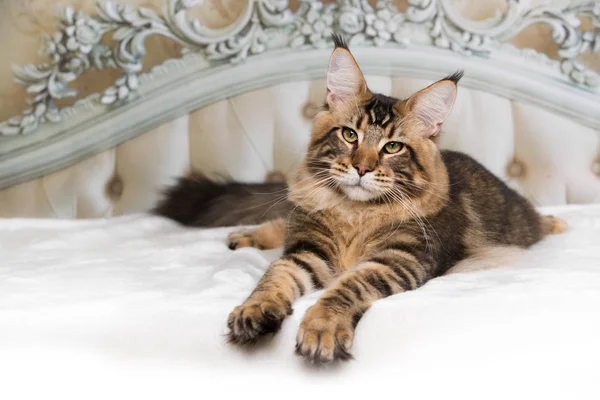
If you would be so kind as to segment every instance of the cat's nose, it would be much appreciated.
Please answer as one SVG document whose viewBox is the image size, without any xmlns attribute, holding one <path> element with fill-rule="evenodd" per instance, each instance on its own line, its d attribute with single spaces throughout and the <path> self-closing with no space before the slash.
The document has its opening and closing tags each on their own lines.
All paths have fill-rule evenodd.
<svg viewBox="0 0 600 400">
<path fill-rule="evenodd" d="M 360 177 L 364 176 L 367 173 L 372 171 L 371 169 L 366 166 L 362 164 L 354 164 L 354 167 L 357 171 Z"/>
</svg>

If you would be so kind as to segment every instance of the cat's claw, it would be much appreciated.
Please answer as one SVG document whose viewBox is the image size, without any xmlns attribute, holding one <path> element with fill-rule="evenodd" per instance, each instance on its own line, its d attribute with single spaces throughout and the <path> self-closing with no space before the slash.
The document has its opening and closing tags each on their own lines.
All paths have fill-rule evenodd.
<svg viewBox="0 0 600 400">
<path fill-rule="evenodd" d="M 286 316 L 291 314 L 292 310 L 290 305 L 284 305 L 280 302 L 265 300 L 267 301 L 257 301 L 249 300 L 234 309 L 229 316 L 227 325 L 229 329 L 228 338 L 228 343 L 243 345 L 252 344 L 258 341 L 259 338 L 266 335 L 276 333 L 280 328 L 282 323 Z"/>
<path fill-rule="evenodd" d="M 253 236 L 253 231 L 255 230 L 249 229 L 244 229 L 236 231 L 230 233 L 227 238 L 227 245 L 229 249 L 234 250 L 245 247 L 256 247 L 255 242 Z"/>
<path fill-rule="evenodd" d="M 339 360 L 343 361 L 353 359 L 352 355 L 349 351 L 352 345 L 354 332 L 352 324 L 334 316 L 325 318 L 321 316 L 317 317 L 311 316 L 310 309 L 301 324 L 297 336 L 296 353 L 315 363 L 327 363 Z"/>
</svg>

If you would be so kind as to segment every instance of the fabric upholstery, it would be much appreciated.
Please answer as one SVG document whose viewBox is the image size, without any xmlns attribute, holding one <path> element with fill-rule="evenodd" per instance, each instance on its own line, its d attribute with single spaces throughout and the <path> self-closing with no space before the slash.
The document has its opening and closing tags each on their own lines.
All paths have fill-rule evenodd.
<svg viewBox="0 0 600 400">
<path fill-rule="evenodd" d="M 91 218 L 118 215 L 147 210 L 157 201 L 161 188 L 193 169 L 203 172 L 212 177 L 261 182 L 268 172 L 277 171 L 289 174 L 301 158 L 308 141 L 312 117 L 325 92 L 325 80 L 292 82 L 243 94 L 211 105 L 163 125 L 121 145 L 56 173 L 0 191 L 0 217 L 18 217 Z M 516 102 L 480 91 L 461 88 L 453 111 L 446 122 L 440 140 L 441 147 L 467 152 L 539 205 L 553 205 L 600 202 L 600 133 L 540 108 Z M 367 80 L 372 90 L 404 98 L 431 82 L 422 80 L 370 75 Z"/>
<path fill-rule="evenodd" d="M 18 216 L 35 217 L 84 218 L 108 216 L 146 210 L 155 202 L 162 187 L 193 168 L 215 177 L 223 176 L 245 181 L 261 181 L 267 172 L 275 170 L 289 172 L 300 158 L 308 139 L 311 118 L 324 95 L 324 80 L 289 83 L 241 95 L 209 106 L 157 128 L 119 146 L 56 173 L 0 191 L 0 217 Z M 445 132 L 441 139 L 443 147 L 465 151 L 541 205 L 600 202 L 600 146 L 597 132 L 543 110 L 474 90 L 461 89 L 454 111 L 445 125 Z M 95 0 L 64 0 L 49 2 L 36 0 L 10 0 L 0 3 L 0 33 L 11 39 L 0 43 L 3 58 L 0 62 L 0 121 L 26 109 L 26 92 L 13 81 L 11 66 L 40 61 L 37 52 L 41 33 L 56 30 L 56 7 L 67 5 L 92 13 Z M 212 28 L 226 27 L 241 13 L 245 3 L 237 0 L 208 0 L 193 9 L 191 15 Z M 513 43 L 519 47 L 533 48 L 552 57 L 556 55 L 557 48 L 547 25 L 535 24 L 514 38 Z M 505 7 L 505 0 L 457 0 L 452 3 L 465 17 L 480 20 L 493 16 Z M 373 90 L 402 97 L 424 86 L 428 82 L 387 77 L 368 77 Z M 155 36 L 148 40 L 148 54 L 144 61 L 144 70 L 180 54 L 180 46 L 167 38 Z M 117 70 L 84 75 L 75 83 L 82 96 L 105 89 L 115 79 Z M 165 0 L 120 0 L 133 6 L 144 6 L 160 11 Z M 581 59 L 596 69 L 600 67 L 600 54 L 588 54 Z M 547 4 L 562 6 L 563 0 L 532 0 L 532 5 Z M 396 0 L 395 4 L 404 10 L 407 0 Z M 296 9 L 299 1 L 291 0 L 290 5 Z"/>
</svg>

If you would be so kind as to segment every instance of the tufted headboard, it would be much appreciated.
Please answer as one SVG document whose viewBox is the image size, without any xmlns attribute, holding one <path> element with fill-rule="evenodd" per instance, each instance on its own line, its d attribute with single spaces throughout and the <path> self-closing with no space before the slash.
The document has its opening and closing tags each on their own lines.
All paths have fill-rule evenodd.
<svg viewBox="0 0 600 400">
<path fill-rule="evenodd" d="M 372 90 L 402 98 L 457 69 L 465 70 L 455 108 L 445 124 L 440 146 L 469 153 L 539 205 L 600 202 L 600 86 L 599 63 L 581 61 L 586 54 L 600 53 L 600 3 L 593 1 L 531 3 L 527 1 L 506 0 L 504 11 L 484 20 L 467 19 L 452 0 L 368 1 L 363 0 L 301 1 L 293 8 L 283 0 L 247 0 L 238 18 L 229 26 L 212 30 L 193 18 L 190 11 L 199 0 L 166 0 L 163 13 L 102 0 L 91 16 L 68 7 L 63 10 L 57 33 L 42 40 L 46 62 L 15 68 L 15 77 L 29 94 L 31 109 L 0 123 L 0 217 L 42 217 L 81 218 L 111 216 L 147 210 L 156 202 L 162 187 L 194 169 L 216 178 L 227 177 L 242 181 L 262 181 L 270 172 L 290 173 L 301 158 L 309 137 L 311 119 L 324 98 L 326 68 L 331 49 L 330 32 L 344 33 Z M 183 44 L 183 55 L 142 73 L 146 39 L 155 34 Z M 72 84 L 91 69 L 118 69 L 121 75 L 101 93 L 79 98 Z M 529 48 L 519 49 L 511 42 L 531 26 L 542 25 L 551 29 L 551 42 L 558 46 L 552 57 Z M 71 106 L 64 102 L 67 98 L 77 99 Z"/>
</svg>

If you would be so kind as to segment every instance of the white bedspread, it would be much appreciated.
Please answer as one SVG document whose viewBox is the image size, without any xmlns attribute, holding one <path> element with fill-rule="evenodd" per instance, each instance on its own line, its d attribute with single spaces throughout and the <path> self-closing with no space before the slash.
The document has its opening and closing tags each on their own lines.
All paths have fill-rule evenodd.
<svg viewBox="0 0 600 400">
<path fill-rule="evenodd" d="M 242 351 L 225 344 L 223 336 L 227 314 L 247 296 L 269 263 L 280 251 L 261 252 L 255 249 L 228 250 L 224 242 L 229 229 L 200 230 L 183 228 L 161 218 L 139 215 L 103 220 L 0 220 L 0 399 L 60 399 L 221 398 L 207 393 L 216 388 L 221 395 L 237 392 L 251 398 L 286 398 L 306 391 L 313 397 L 335 384 L 357 393 L 376 393 L 384 389 L 390 398 L 505 398 L 600 398 L 600 205 L 545 209 L 568 220 L 569 232 L 548 238 L 528 252 L 518 265 L 497 270 L 447 276 L 433 280 L 417 291 L 398 295 L 376 303 L 358 325 L 353 352 L 356 360 L 315 370 L 293 354 L 296 330 L 304 312 L 322 292 L 307 296 L 295 304 L 295 311 L 272 341 L 253 351 Z"/>
</svg>

